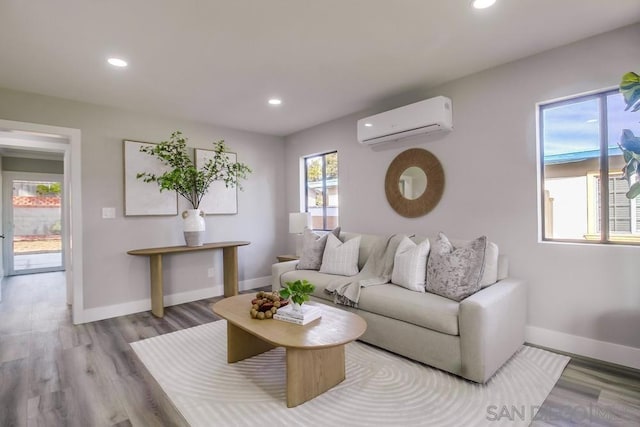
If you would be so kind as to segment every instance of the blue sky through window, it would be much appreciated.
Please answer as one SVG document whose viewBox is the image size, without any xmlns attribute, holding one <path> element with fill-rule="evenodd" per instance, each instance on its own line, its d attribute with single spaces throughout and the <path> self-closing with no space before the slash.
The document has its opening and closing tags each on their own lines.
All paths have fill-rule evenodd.
<svg viewBox="0 0 640 427">
<path fill-rule="evenodd" d="M 545 157 L 562 154 L 590 151 L 599 149 L 599 108 L 597 99 L 590 99 L 584 101 L 561 105 L 544 109 L 543 116 L 544 148 Z"/>
<path fill-rule="evenodd" d="M 596 97 L 570 103 L 564 103 L 557 106 L 544 107 L 543 112 L 543 130 L 544 152 L 545 158 L 557 155 L 599 151 L 600 131 L 600 122 L 599 101 Z M 640 114 L 624 110 L 624 100 L 620 92 L 613 92 L 606 97 L 608 120 L 608 147 L 616 148 L 623 129 L 631 129 L 636 135 L 640 135 Z"/>
</svg>

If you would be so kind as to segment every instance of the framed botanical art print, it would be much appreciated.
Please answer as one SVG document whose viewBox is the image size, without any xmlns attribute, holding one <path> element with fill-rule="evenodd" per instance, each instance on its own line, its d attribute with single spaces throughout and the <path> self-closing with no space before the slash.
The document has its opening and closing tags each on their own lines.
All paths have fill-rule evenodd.
<svg viewBox="0 0 640 427">
<path fill-rule="evenodd" d="M 146 183 L 141 179 L 137 179 L 137 173 L 145 172 L 160 174 L 169 169 L 156 158 L 140 151 L 140 147 L 154 145 L 150 143 L 124 140 L 124 185 L 125 201 L 124 212 L 125 216 L 164 215 L 177 215 L 177 193 L 173 191 L 161 191 L 156 183 Z"/>
</svg>

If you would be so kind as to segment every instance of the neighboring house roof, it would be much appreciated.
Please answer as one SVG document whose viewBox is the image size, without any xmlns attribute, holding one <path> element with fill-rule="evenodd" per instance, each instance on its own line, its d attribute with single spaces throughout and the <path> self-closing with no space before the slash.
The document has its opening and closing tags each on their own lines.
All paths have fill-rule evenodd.
<svg viewBox="0 0 640 427">
<path fill-rule="evenodd" d="M 544 156 L 544 165 L 550 165 L 577 162 L 600 157 L 600 150 L 588 150 L 586 151 L 574 152 L 550 155 Z M 618 147 L 609 147 L 608 152 L 608 157 L 614 157 L 623 155 Z"/>
<path fill-rule="evenodd" d="M 321 189 L 323 185 L 322 181 L 315 181 L 311 182 L 308 182 L 307 185 L 310 188 L 317 189 Z M 326 180 L 326 184 L 328 188 L 337 186 L 338 182 L 337 178 L 333 178 L 335 179 L 328 179 Z"/>
</svg>

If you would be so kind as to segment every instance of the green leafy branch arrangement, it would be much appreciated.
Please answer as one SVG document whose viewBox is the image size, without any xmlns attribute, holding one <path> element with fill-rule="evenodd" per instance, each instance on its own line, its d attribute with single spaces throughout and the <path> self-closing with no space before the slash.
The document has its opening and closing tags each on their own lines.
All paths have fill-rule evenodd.
<svg viewBox="0 0 640 427">
<path fill-rule="evenodd" d="M 623 129 L 621 138 L 618 144 L 623 153 L 625 164 L 622 170 L 624 178 L 628 181 L 630 188 L 626 195 L 627 199 L 633 199 L 640 195 L 640 137 L 635 136 L 631 130 L 627 129 Z M 620 85 L 620 90 L 623 95 L 626 105 L 625 111 L 631 110 L 632 112 L 636 112 L 640 110 L 640 76 L 633 72 L 629 72 L 623 75 Z"/>
<path fill-rule="evenodd" d="M 201 169 L 197 169 L 193 161 L 187 152 L 186 139 L 179 130 L 172 133 L 169 141 L 164 141 L 158 144 L 140 147 L 140 151 L 155 157 L 159 159 L 163 165 L 168 166 L 172 169 L 160 175 L 147 172 L 137 173 L 137 178 L 147 182 L 156 182 L 161 190 L 174 190 L 183 197 L 192 205 L 194 209 L 198 209 L 200 203 L 213 181 L 223 181 L 227 188 L 237 187 L 242 190 L 240 179 L 246 179 L 248 174 L 252 172 L 249 166 L 243 163 L 231 161 L 227 153 L 227 149 L 223 139 L 214 143 L 214 156 L 205 163 Z"/>
<path fill-rule="evenodd" d="M 315 286 L 307 281 L 308 280 L 297 280 L 293 282 L 285 282 L 286 286 L 278 292 L 282 298 L 286 299 L 290 298 L 294 303 L 302 305 L 305 301 L 309 301 L 310 297 L 308 296 L 315 290 Z"/>
</svg>

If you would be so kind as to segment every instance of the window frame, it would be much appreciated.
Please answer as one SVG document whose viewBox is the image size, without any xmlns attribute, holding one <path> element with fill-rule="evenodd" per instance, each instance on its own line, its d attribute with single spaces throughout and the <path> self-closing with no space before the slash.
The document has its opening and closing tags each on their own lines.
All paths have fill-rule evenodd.
<svg viewBox="0 0 640 427">
<path fill-rule="evenodd" d="M 308 164 L 307 160 L 312 158 L 323 157 L 322 166 L 322 192 L 323 196 L 322 215 L 323 228 L 319 229 L 311 228 L 316 231 L 332 231 L 327 228 L 328 219 L 327 212 L 329 198 L 327 188 L 327 177 L 326 170 L 327 164 L 326 157 L 329 155 L 334 154 L 338 157 L 338 152 L 336 149 L 331 151 L 323 152 L 302 157 L 304 168 L 304 180 L 303 184 L 304 188 L 304 212 L 309 212 L 309 199 L 308 170 Z M 339 196 L 339 165 L 338 167 L 338 174 L 336 178 L 336 185 L 338 189 L 338 198 Z M 339 218 L 339 206 L 338 209 L 338 224 L 340 223 Z"/>
<path fill-rule="evenodd" d="M 538 127 L 538 136 L 537 140 L 538 150 L 538 189 L 539 207 L 538 211 L 539 219 L 539 238 L 542 242 L 608 245 L 640 246 L 640 236 L 634 241 L 630 241 L 626 237 L 616 236 L 612 239 L 610 231 L 609 201 L 610 195 L 608 182 L 610 178 L 608 136 L 608 116 L 607 97 L 613 94 L 620 93 L 618 87 L 613 87 L 584 94 L 547 102 L 538 103 L 537 107 Z M 598 118 L 599 126 L 599 156 L 598 160 L 599 170 L 594 171 L 587 175 L 587 183 L 590 175 L 606 176 L 608 179 L 599 179 L 600 183 L 599 189 L 600 199 L 600 210 L 598 214 L 600 231 L 599 238 L 595 239 L 593 233 L 591 238 L 577 239 L 546 237 L 546 222 L 547 210 L 545 194 L 544 133 L 544 110 L 551 108 L 573 104 L 594 99 L 598 101 L 599 114 Z"/>
</svg>

